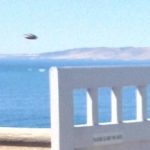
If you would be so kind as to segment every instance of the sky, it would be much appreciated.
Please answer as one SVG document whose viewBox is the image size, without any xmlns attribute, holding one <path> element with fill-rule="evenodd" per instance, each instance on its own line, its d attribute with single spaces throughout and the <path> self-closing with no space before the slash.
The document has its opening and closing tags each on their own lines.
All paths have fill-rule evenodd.
<svg viewBox="0 0 150 150">
<path fill-rule="evenodd" d="M 75 48 L 94 47 L 126 47 L 130 46 L 141 47 L 150 47 L 150 0 L 0 0 L 0 54 L 35 53 L 50 52 L 63 50 Z M 32 33 L 38 36 L 38 40 L 28 40 L 24 38 L 24 34 L 28 33 Z"/>
</svg>

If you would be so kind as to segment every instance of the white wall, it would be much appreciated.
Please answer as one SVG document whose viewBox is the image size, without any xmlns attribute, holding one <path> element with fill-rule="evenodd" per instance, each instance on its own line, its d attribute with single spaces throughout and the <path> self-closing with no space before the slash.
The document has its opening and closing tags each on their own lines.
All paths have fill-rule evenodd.
<svg viewBox="0 0 150 150">
<path fill-rule="evenodd" d="M 147 119 L 147 94 L 146 88 L 149 83 L 150 85 L 150 67 L 113 67 L 91 68 L 58 68 L 54 67 L 50 69 L 50 84 L 51 106 L 51 121 L 52 135 L 51 139 L 52 143 L 52 150 L 101 150 L 99 149 L 108 150 L 148 150 L 150 147 L 149 143 L 150 137 L 149 131 L 150 129 L 150 123 Z M 87 89 L 87 125 L 80 127 L 74 127 L 73 120 L 73 100 L 72 91 L 75 89 L 79 89 L 83 88 Z M 122 109 L 122 88 L 125 86 L 135 86 L 137 89 L 136 120 L 129 122 L 124 122 L 121 115 Z M 97 108 L 98 98 L 97 89 L 101 87 L 108 87 L 112 88 L 112 112 L 111 123 L 103 124 L 99 124 L 98 117 L 98 106 Z"/>
</svg>

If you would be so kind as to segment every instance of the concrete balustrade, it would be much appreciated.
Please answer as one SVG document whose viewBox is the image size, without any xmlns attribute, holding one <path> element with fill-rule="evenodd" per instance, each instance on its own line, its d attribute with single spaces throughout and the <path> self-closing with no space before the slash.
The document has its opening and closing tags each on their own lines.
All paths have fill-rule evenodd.
<svg viewBox="0 0 150 150">
<path fill-rule="evenodd" d="M 147 102 L 147 87 L 150 83 L 150 67 L 110 67 L 92 68 L 88 67 L 82 68 L 60 68 L 52 67 L 50 70 L 50 84 L 51 106 L 51 149 L 54 150 L 116 150 L 146 150 L 150 148 L 150 122 L 148 121 Z M 74 126 L 73 119 L 73 89 L 79 89 L 83 88 L 87 90 L 87 124 L 83 126 Z M 124 121 L 122 116 L 123 108 L 122 99 L 123 101 L 122 89 L 127 86 L 132 86 L 136 87 L 136 119 L 132 121 Z M 111 88 L 111 122 L 107 123 L 99 123 L 98 104 L 98 89 L 103 87 L 107 87 Z"/>
</svg>

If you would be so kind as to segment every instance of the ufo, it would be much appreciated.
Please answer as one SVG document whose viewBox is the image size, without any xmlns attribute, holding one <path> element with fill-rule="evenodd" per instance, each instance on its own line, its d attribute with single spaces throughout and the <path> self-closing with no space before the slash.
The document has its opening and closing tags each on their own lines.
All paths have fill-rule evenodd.
<svg viewBox="0 0 150 150">
<path fill-rule="evenodd" d="M 23 36 L 27 39 L 32 40 L 36 40 L 38 37 L 36 35 L 32 34 L 26 34 Z"/>
</svg>

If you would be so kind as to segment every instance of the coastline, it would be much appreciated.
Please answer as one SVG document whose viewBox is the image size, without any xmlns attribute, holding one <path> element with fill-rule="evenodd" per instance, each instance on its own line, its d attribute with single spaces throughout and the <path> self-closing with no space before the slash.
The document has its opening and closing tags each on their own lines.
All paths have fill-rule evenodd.
<svg viewBox="0 0 150 150">
<path fill-rule="evenodd" d="M 27 147 L 21 146 L 23 147 L 19 146 L 0 146 L 0 150 L 50 150 L 50 148 L 46 147 L 48 148 L 42 147 Z"/>
<path fill-rule="evenodd" d="M 50 128 L 24 128 L 4 127 L 0 127 L 0 149 L 3 150 L 8 149 L 6 150 L 12 149 L 17 150 L 24 150 L 29 149 L 33 150 L 35 149 L 40 150 L 45 149 L 45 150 L 50 148 L 51 143 L 50 142 Z"/>
</svg>

